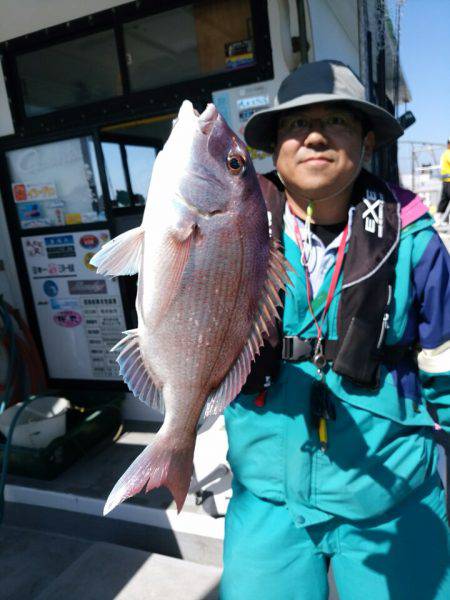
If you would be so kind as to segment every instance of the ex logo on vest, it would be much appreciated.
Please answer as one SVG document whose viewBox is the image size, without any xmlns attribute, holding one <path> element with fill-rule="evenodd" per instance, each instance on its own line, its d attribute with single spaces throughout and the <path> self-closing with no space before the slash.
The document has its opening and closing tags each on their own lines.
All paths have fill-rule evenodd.
<svg viewBox="0 0 450 600">
<path fill-rule="evenodd" d="M 370 233 L 377 233 L 378 238 L 382 238 L 384 225 L 384 195 L 371 189 L 367 189 L 363 202 L 367 208 L 362 214 L 362 218 L 364 221 L 364 230 Z"/>
</svg>

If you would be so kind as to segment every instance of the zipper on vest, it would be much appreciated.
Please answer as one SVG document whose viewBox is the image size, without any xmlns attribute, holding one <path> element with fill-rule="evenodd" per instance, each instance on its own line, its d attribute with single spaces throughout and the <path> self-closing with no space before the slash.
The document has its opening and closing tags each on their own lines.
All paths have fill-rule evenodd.
<svg viewBox="0 0 450 600">
<path fill-rule="evenodd" d="M 381 329 L 377 344 L 377 350 L 380 349 L 385 339 L 386 333 L 389 328 L 389 314 L 388 310 L 392 299 L 392 287 L 389 283 L 388 288 L 388 296 L 386 306 L 386 312 L 384 313 L 382 322 Z"/>
</svg>

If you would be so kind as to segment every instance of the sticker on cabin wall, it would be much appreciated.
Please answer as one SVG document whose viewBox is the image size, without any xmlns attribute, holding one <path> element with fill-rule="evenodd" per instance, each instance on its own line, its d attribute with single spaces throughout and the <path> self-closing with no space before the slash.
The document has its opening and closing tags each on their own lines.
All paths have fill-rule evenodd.
<svg viewBox="0 0 450 600">
<path fill-rule="evenodd" d="M 62 327 L 69 328 L 77 327 L 82 323 L 83 319 L 81 314 L 75 311 L 71 310 L 64 310 L 60 311 L 53 316 L 53 319 L 56 324 Z"/>
<path fill-rule="evenodd" d="M 80 279 L 76 279 L 68 282 L 69 293 L 73 295 L 82 295 L 103 294 L 107 294 L 107 285 L 106 280 L 102 279 L 92 279 L 84 280 Z"/>
<path fill-rule="evenodd" d="M 109 351 L 122 337 L 126 326 L 118 280 L 99 277 L 89 262 L 94 253 L 111 238 L 108 230 L 89 230 L 23 237 L 22 244 L 48 370 L 50 377 L 54 378 L 119 381 L 120 377 L 115 354 Z M 74 246 L 76 256 L 69 259 L 55 256 L 62 250 L 63 254 L 68 246 Z M 46 253 L 49 247 L 55 255 L 50 261 Z"/>
<path fill-rule="evenodd" d="M 213 92 L 212 96 L 213 102 L 216 107 L 218 111 L 222 116 L 230 127 L 232 127 L 231 102 L 230 104 L 230 94 L 227 90 L 223 91 Z"/>
<path fill-rule="evenodd" d="M 24 242 L 27 256 L 31 257 L 40 256 L 45 256 L 45 250 L 43 242 L 41 240 L 31 239 L 26 239 Z"/>
<path fill-rule="evenodd" d="M 81 237 L 79 241 L 80 245 L 84 248 L 89 250 L 97 248 L 99 244 L 99 240 L 97 236 L 90 234 L 86 234 Z"/>
<path fill-rule="evenodd" d="M 68 257 L 75 257 L 76 253 L 73 235 L 57 235 L 55 236 L 49 236 L 44 238 L 46 249 L 47 255 L 49 259 L 56 259 Z"/>
<path fill-rule="evenodd" d="M 35 184 L 29 183 L 12 183 L 12 191 L 15 203 L 30 201 L 36 202 L 55 199 L 58 199 L 55 183 L 39 183 Z"/>
<path fill-rule="evenodd" d="M 77 299 L 69 298 L 51 298 L 50 301 L 50 305 L 53 310 L 74 310 L 79 311 L 80 307 Z"/>
<path fill-rule="evenodd" d="M 85 267 L 91 271 L 96 272 L 96 267 L 90 264 L 90 260 L 91 260 L 95 253 L 93 252 L 88 252 L 84 255 L 83 262 Z"/>
<path fill-rule="evenodd" d="M 59 289 L 55 281 L 51 280 L 46 280 L 43 284 L 43 288 L 44 292 L 48 297 L 53 298 L 57 296 Z"/>
</svg>

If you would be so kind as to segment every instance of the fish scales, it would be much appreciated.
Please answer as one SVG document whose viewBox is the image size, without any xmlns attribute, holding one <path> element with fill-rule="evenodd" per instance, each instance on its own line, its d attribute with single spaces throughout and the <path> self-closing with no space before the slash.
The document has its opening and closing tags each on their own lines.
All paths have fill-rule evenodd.
<svg viewBox="0 0 450 600">
<path fill-rule="evenodd" d="M 105 513 L 144 488 L 148 491 L 163 484 L 170 489 L 180 511 L 190 483 L 197 425 L 202 411 L 209 415 L 219 414 L 240 390 L 250 370 L 251 362 L 262 343 L 262 333 L 272 328 L 277 314 L 273 299 L 273 280 L 283 289 L 288 281 L 286 262 L 269 238 L 267 213 L 253 166 L 245 146 L 228 127 L 213 105 L 209 105 L 201 115 L 195 113 L 190 102 L 184 101 L 178 119 L 167 142 L 155 161 L 142 225 L 110 241 L 92 260 L 99 273 L 114 276 L 139 272 L 136 305 L 139 327 L 126 333 L 126 337 L 116 345 L 120 371 L 133 393 L 151 406 L 166 410 L 164 422 L 153 443 L 142 452 L 116 484 L 105 505 Z"/>
<path fill-rule="evenodd" d="M 196 424 L 204 403 L 205 383 L 215 388 L 224 377 L 230 365 L 235 361 L 247 338 L 253 319 L 250 309 L 252 303 L 256 309 L 257 296 L 248 293 L 248 282 L 252 279 L 255 269 L 250 247 L 245 255 L 246 246 L 237 239 L 225 257 L 216 244 L 207 243 L 192 252 L 192 261 L 188 261 L 180 288 L 180 294 L 174 301 L 164 320 L 156 330 L 151 339 L 143 342 L 148 359 L 155 365 L 154 372 L 160 381 L 183 394 L 180 402 L 178 394 L 174 400 L 173 410 L 192 413 Z M 171 410 L 172 398 L 166 397 L 166 411 Z M 234 319 L 233 314 L 245 315 L 245 319 Z M 197 343 L 199 331 L 202 335 L 203 345 Z M 179 357 L 188 357 L 190 360 L 179 361 Z M 229 360 L 218 361 L 219 355 L 224 358 Z M 184 427 L 183 418 L 177 422 Z"/>
</svg>

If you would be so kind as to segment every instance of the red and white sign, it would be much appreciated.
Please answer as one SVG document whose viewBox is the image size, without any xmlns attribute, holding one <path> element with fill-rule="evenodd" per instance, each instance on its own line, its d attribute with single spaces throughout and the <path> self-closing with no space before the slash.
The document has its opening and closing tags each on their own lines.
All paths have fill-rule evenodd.
<svg viewBox="0 0 450 600">
<path fill-rule="evenodd" d="M 58 199 L 56 188 L 53 183 L 36 184 L 20 183 L 12 183 L 12 191 L 15 203 L 23 202 L 53 200 Z"/>
</svg>

